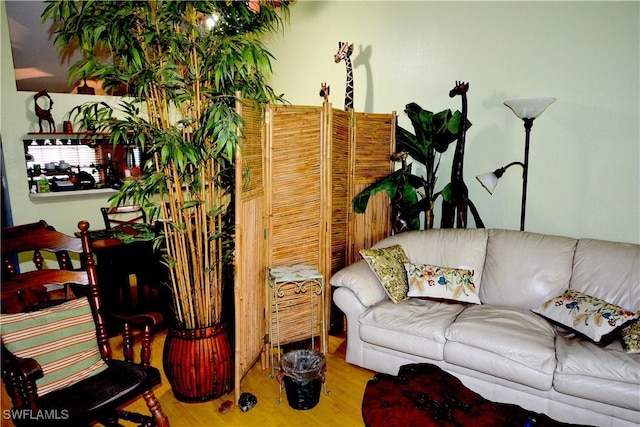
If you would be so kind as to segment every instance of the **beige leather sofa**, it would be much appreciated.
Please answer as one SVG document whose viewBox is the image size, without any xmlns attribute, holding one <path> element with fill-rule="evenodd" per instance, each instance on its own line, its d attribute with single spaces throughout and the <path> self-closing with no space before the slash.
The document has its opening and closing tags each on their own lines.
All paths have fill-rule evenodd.
<svg viewBox="0 0 640 427">
<path fill-rule="evenodd" d="M 640 311 L 640 245 L 546 235 L 518 231 L 473 229 L 438 229 L 402 233 L 377 242 L 375 249 L 400 244 L 411 263 L 470 268 L 474 271 L 473 279 L 481 304 L 471 304 L 412 297 L 396 303 L 391 300 L 368 264 L 363 259 L 339 271 L 329 280 L 335 288 L 334 301 L 347 317 L 347 362 L 376 371 L 395 375 L 401 365 L 409 363 L 432 363 L 457 376 L 466 386 L 491 400 L 517 404 L 527 409 L 544 413 L 559 421 L 604 426 L 640 425 L 640 354 L 625 353 L 618 337 L 607 345 L 597 344 L 532 312 L 551 298 L 561 295 L 570 288 L 635 312 Z"/>
</svg>

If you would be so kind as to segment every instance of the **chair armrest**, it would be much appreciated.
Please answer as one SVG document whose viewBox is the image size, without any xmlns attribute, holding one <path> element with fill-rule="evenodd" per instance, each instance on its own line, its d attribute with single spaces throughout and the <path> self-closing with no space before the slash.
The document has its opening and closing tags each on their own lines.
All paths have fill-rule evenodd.
<svg viewBox="0 0 640 427">
<path fill-rule="evenodd" d="M 42 369 L 39 363 L 34 358 L 21 358 L 12 353 L 3 345 L 2 348 L 2 358 L 3 362 L 2 367 L 2 373 L 3 379 L 9 371 L 13 372 L 18 375 L 20 379 L 34 381 L 42 377 L 43 375 Z"/>
<path fill-rule="evenodd" d="M 113 314 L 112 317 L 122 323 L 123 356 L 126 362 L 133 363 L 134 359 L 133 355 L 134 339 L 133 330 L 142 330 L 141 338 L 140 359 L 140 363 L 145 369 L 150 366 L 151 350 L 151 344 L 154 334 L 154 330 L 163 324 L 163 315 L 157 312 L 148 312 L 127 316 L 128 315 Z"/>
<path fill-rule="evenodd" d="M 5 384 L 7 392 L 9 395 L 15 408 L 30 408 L 37 398 L 37 387 L 35 381 L 43 376 L 43 372 L 39 363 L 34 358 L 21 358 L 12 353 L 3 345 L 2 348 L 2 379 Z"/>
<path fill-rule="evenodd" d="M 109 315 L 123 324 L 123 325 L 128 324 L 133 327 L 142 328 L 146 325 L 150 326 L 154 329 L 162 325 L 164 320 L 162 314 L 157 312 L 147 312 L 143 313 L 139 313 L 134 315 L 112 314 Z"/>
</svg>

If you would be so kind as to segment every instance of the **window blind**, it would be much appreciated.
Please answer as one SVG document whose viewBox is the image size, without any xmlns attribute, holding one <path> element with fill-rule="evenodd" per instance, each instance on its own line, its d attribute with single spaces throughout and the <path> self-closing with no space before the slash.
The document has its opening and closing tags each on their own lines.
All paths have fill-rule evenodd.
<svg viewBox="0 0 640 427">
<path fill-rule="evenodd" d="M 61 161 L 65 162 L 70 165 L 72 172 L 85 171 L 93 176 L 97 183 L 100 182 L 100 175 L 96 166 L 101 163 L 96 149 L 84 144 L 74 145 L 61 145 L 29 145 L 27 153 L 32 156 L 32 160 L 27 161 L 27 167 L 32 169 L 34 165 L 39 164 L 42 171 L 46 171 L 46 163 L 54 163 L 57 167 Z"/>
</svg>

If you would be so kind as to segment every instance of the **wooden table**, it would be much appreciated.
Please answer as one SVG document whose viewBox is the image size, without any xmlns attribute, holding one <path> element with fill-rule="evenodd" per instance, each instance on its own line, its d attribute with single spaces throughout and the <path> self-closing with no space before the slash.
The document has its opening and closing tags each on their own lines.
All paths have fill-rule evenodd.
<svg viewBox="0 0 640 427">
<path fill-rule="evenodd" d="M 168 312 L 167 292 L 160 282 L 166 281 L 165 269 L 160 263 L 160 255 L 154 248 L 154 240 L 157 236 L 157 231 L 148 224 L 133 224 L 109 229 L 89 231 L 89 235 L 96 258 L 96 267 L 101 295 L 107 313 L 114 313 L 133 314 L 146 311 L 158 311 L 164 314 Z"/>
</svg>

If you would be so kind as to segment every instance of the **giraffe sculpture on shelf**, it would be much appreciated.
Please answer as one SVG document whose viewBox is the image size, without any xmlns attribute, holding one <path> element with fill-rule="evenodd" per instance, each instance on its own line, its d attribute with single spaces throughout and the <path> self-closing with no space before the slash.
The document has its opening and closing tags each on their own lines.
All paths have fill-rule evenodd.
<svg viewBox="0 0 640 427">
<path fill-rule="evenodd" d="M 353 81 L 353 71 L 350 57 L 353 52 L 353 44 L 348 44 L 350 43 L 340 41 L 338 50 L 334 57 L 335 62 L 338 63 L 342 60 L 345 62 L 347 75 L 346 78 L 345 101 L 345 112 L 353 108 L 353 103 L 354 97 L 353 92 L 354 88 Z"/>
<path fill-rule="evenodd" d="M 470 209 L 474 218 L 477 228 L 484 228 L 484 225 L 473 202 L 468 197 L 468 190 L 463 178 L 463 170 L 465 145 L 467 122 L 467 94 L 470 84 L 457 81 L 454 87 L 448 95 L 453 98 L 457 95 L 461 95 L 462 103 L 461 120 L 459 128 L 456 149 L 454 155 L 451 174 L 450 189 L 450 196 L 449 200 L 443 200 L 442 209 L 441 228 L 453 228 L 455 221 L 456 228 L 467 228 L 467 209 Z"/>
</svg>

